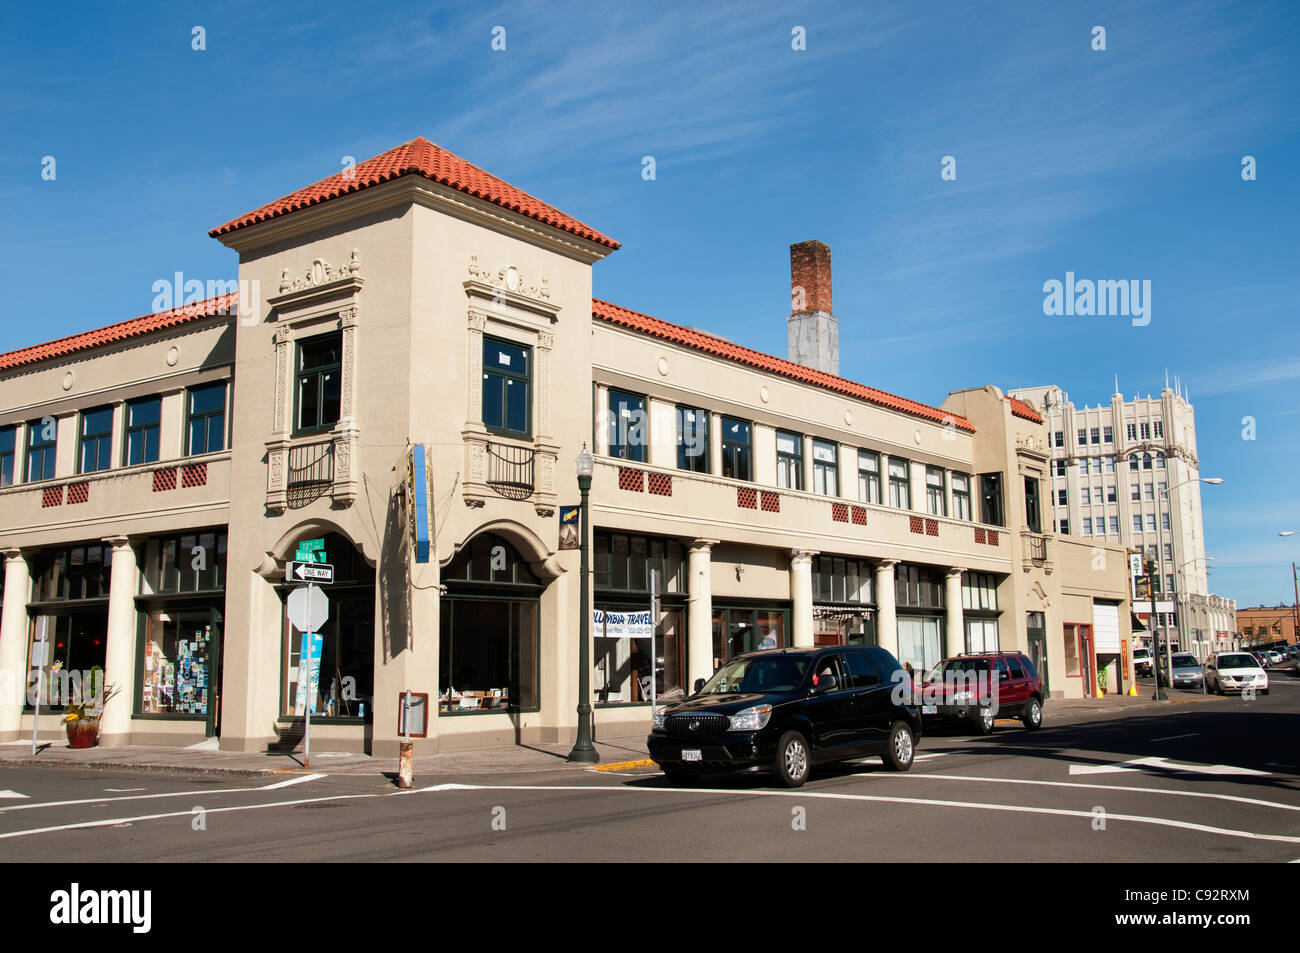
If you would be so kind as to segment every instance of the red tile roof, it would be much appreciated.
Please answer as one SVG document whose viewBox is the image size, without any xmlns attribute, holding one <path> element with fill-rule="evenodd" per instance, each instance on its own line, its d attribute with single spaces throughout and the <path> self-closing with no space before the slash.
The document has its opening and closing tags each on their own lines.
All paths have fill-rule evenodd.
<svg viewBox="0 0 1300 953">
<path fill-rule="evenodd" d="M 215 238 L 249 225 L 277 217 L 410 174 L 418 175 L 613 249 L 618 249 L 620 244 L 579 221 L 423 138 L 419 137 L 274 201 L 211 230 L 208 234 Z"/>
<path fill-rule="evenodd" d="M 827 389 L 870 403 L 914 416 L 942 423 L 951 421 L 957 428 L 974 433 L 975 427 L 965 418 L 864 385 L 735 344 L 718 337 L 668 322 L 597 299 L 593 299 L 593 318 L 706 353 L 798 381 Z"/>
<path fill-rule="evenodd" d="M 81 333 L 6 353 L 0 354 L 0 372 L 118 342 L 153 332 L 224 314 L 233 314 L 237 311 L 238 293 L 228 293 L 178 308 L 142 316 L 102 328 Z"/>
<path fill-rule="evenodd" d="M 1039 424 L 1043 423 L 1043 418 L 1026 403 L 1014 397 L 1008 397 L 1013 415 L 1026 419 Z"/>
</svg>

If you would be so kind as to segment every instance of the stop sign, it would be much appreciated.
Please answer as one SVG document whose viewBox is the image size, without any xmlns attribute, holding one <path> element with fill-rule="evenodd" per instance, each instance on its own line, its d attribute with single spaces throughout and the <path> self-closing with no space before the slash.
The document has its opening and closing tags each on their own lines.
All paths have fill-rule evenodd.
<svg viewBox="0 0 1300 953">
<path fill-rule="evenodd" d="M 329 603 L 324 591 L 316 586 L 305 586 L 294 589 L 288 597 L 287 604 L 289 621 L 299 632 L 310 633 L 318 632 L 329 618 Z"/>
</svg>

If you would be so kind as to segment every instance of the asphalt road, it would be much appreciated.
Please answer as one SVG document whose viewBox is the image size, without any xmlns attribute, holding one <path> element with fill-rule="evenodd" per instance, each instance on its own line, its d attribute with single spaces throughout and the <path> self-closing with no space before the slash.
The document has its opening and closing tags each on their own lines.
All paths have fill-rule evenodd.
<svg viewBox="0 0 1300 953">
<path fill-rule="evenodd" d="M 416 779 L 415 790 L 400 793 L 384 778 L 301 775 L 271 782 L 56 768 L 0 767 L 0 857 L 9 862 L 74 857 L 83 862 L 364 861 L 888 861 L 1127 862 L 1300 860 L 1300 676 L 1278 672 L 1269 696 L 1188 702 L 1189 694 L 1174 691 L 1174 704 L 1122 713 L 1106 711 L 1055 719 L 1049 702 L 1042 730 L 1028 731 L 1004 721 L 989 739 L 949 731 L 927 734 L 910 774 L 886 772 L 877 758 L 818 771 L 802 790 L 784 791 L 755 776 L 724 779 L 697 789 L 672 789 L 656 770 L 643 768 L 607 774 L 557 763 L 554 771 Z"/>
</svg>

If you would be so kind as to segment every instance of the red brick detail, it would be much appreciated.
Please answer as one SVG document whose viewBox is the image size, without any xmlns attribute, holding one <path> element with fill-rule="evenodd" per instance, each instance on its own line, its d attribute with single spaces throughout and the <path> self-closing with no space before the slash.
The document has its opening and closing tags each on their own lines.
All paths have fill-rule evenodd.
<svg viewBox="0 0 1300 953">
<path fill-rule="evenodd" d="M 790 246 L 792 306 L 792 313 L 819 312 L 832 313 L 831 249 L 821 241 L 804 241 Z"/>
<path fill-rule="evenodd" d="M 780 513 L 780 496 L 776 493 L 763 491 L 760 495 L 761 509 L 765 512 Z"/>
<path fill-rule="evenodd" d="M 409 174 L 419 176 L 613 249 L 619 248 L 619 243 L 512 185 L 488 173 L 422 137 L 414 139 L 263 206 L 211 230 L 208 235 L 214 238 L 248 226 L 393 180 Z"/>
<path fill-rule="evenodd" d="M 61 505 L 64 501 L 64 487 L 62 485 L 54 487 L 47 487 L 43 489 L 42 504 L 43 508 Z"/>
<path fill-rule="evenodd" d="M 939 525 L 937 520 L 925 519 L 925 535 L 938 537 L 939 533 Z"/>
<path fill-rule="evenodd" d="M 749 487 L 737 487 L 737 504 L 739 508 L 757 509 L 757 491 Z"/>
<path fill-rule="evenodd" d="M 187 488 L 207 485 L 207 463 L 195 463 L 193 464 L 186 464 L 181 467 L 181 486 Z"/>
<path fill-rule="evenodd" d="M 648 475 L 648 487 L 649 493 L 664 496 L 672 496 L 672 476 L 667 474 L 652 473 Z"/>
<path fill-rule="evenodd" d="M 634 468 L 620 467 L 618 473 L 619 489 L 636 492 L 645 492 L 644 472 Z"/>
<path fill-rule="evenodd" d="M 918 516 L 909 516 L 909 526 L 910 532 L 917 534 L 922 534 L 924 531 L 924 520 Z"/>
<path fill-rule="evenodd" d="M 974 541 L 978 544 L 984 544 L 986 541 L 986 530 L 980 527 L 974 527 Z"/>
<path fill-rule="evenodd" d="M 997 546 L 999 543 L 999 535 L 997 531 L 991 530 L 987 530 L 987 541 L 989 545 Z"/>
<path fill-rule="evenodd" d="M 67 490 L 67 503 L 70 505 L 84 503 L 88 501 L 89 493 L 89 483 L 85 481 L 68 485 Z"/>
<path fill-rule="evenodd" d="M 864 507 L 852 507 L 851 513 L 852 523 L 856 525 L 867 526 L 867 512 Z"/>
<path fill-rule="evenodd" d="M 177 472 L 175 467 L 153 470 L 153 492 L 162 492 L 175 489 L 177 485 Z"/>
<path fill-rule="evenodd" d="M 832 519 L 837 522 L 849 522 L 848 505 L 843 503 L 831 503 Z"/>
</svg>

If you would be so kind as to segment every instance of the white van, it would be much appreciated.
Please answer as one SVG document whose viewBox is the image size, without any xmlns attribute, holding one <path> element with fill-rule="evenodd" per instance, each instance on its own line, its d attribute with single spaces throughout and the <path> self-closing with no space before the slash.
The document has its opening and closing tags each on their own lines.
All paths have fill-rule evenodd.
<svg viewBox="0 0 1300 953">
<path fill-rule="evenodd" d="M 1150 649 L 1145 647 L 1138 647 L 1133 650 L 1133 661 L 1137 675 L 1143 677 L 1150 677 L 1152 673 L 1152 654 Z"/>
</svg>

